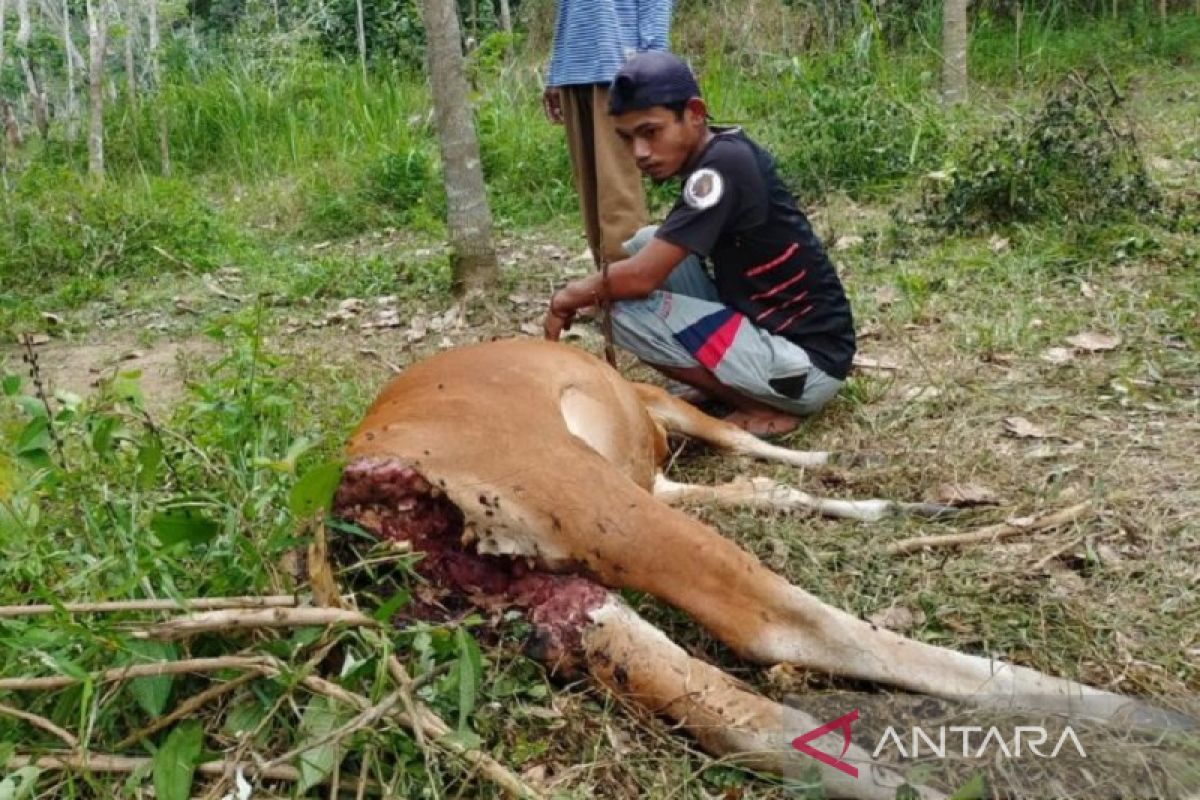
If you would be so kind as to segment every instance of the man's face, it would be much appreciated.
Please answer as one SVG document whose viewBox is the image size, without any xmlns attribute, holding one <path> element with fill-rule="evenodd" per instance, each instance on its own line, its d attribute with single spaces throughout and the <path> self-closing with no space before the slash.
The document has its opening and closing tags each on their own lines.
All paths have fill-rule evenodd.
<svg viewBox="0 0 1200 800">
<path fill-rule="evenodd" d="M 661 106 L 631 111 L 614 117 L 615 127 L 642 172 L 656 182 L 662 182 L 679 173 L 700 144 L 706 121 L 703 101 L 695 99 L 689 102 L 681 118 L 677 118 L 673 110 Z"/>
</svg>

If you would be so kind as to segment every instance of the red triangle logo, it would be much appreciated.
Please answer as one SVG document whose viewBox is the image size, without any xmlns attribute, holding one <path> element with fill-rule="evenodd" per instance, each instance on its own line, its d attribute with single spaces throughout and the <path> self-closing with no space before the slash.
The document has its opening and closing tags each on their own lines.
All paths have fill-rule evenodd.
<svg viewBox="0 0 1200 800">
<path fill-rule="evenodd" d="M 858 768 L 826 753 L 812 747 L 807 743 L 835 730 L 841 730 L 843 734 L 843 746 L 840 756 L 844 756 L 850 747 L 851 741 L 851 726 L 859 717 L 859 709 L 855 709 L 850 712 L 834 720 L 807 732 L 794 739 L 791 744 L 794 749 L 844 773 L 854 778 L 858 778 Z"/>
</svg>

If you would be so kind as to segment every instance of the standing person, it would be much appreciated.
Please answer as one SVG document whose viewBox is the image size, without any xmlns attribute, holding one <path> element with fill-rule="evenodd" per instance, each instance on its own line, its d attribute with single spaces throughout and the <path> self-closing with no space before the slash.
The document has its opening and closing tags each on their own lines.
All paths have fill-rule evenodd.
<svg viewBox="0 0 1200 800">
<path fill-rule="evenodd" d="M 637 55 L 620 68 L 611 87 L 610 108 L 618 132 L 641 171 L 659 183 L 677 176 L 682 181 L 680 197 L 660 227 L 642 229 L 627 246 L 631 256 L 610 265 L 607 286 L 598 274 L 573 281 L 552 295 L 544 325 L 546 338 L 556 340 L 578 311 L 605 299 L 612 300 L 614 341 L 659 371 L 737 409 L 726 419 L 757 435 L 794 430 L 800 416 L 817 411 L 837 394 L 850 368 L 856 345 L 851 311 L 840 280 L 810 224 L 776 174 L 772 157 L 739 129 L 709 126 L 707 109 L 691 70 L 675 56 L 657 52 Z M 702 257 L 711 263 L 711 277 L 702 264 Z"/>
<path fill-rule="evenodd" d="M 673 0 L 559 0 L 552 54 L 543 99 L 544 111 L 551 122 L 564 126 L 589 247 L 596 265 L 626 258 L 622 244 L 646 223 L 647 213 L 639 171 L 616 133 L 608 112 L 608 90 L 611 80 L 626 58 L 637 52 L 666 50 Z"/>
</svg>

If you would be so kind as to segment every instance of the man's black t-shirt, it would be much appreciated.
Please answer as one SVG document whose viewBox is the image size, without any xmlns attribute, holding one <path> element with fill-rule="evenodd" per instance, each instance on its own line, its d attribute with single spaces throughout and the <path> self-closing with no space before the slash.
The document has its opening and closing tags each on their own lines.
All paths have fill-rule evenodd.
<svg viewBox="0 0 1200 800">
<path fill-rule="evenodd" d="M 683 182 L 682 195 L 655 236 L 711 260 L 719 297 L 755 325 L 803 347 L 818 368 L 837 379 L 846 378 L 856 348 L 851 310 L 838 276 L 810 224 L 776 174 L 773 158 L 738 129 L 713 129 L 714 135 Z"/>
</svg>

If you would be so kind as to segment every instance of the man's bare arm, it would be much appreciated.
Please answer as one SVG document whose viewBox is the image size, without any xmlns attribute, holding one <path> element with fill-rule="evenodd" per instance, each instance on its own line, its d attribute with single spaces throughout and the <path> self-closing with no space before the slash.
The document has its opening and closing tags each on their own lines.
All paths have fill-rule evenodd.
<svg viewBox="0 0 1200 800">
<path fill-rule="evenodd" d="M 671 272 L 689 254 L 686 249 L 655 237 L 633 257 L 611 264 L 608 269 L 608 285 L 607 300 L 637 299 L 647 296 L 664 282 Z M 596 273 L 571 282 L 552 295 L 544 326 L 546 338 L 556 340 L 573 318 L 577 310 L 597 304 L 606 295 L 602 273 Z"/>
</svg>

